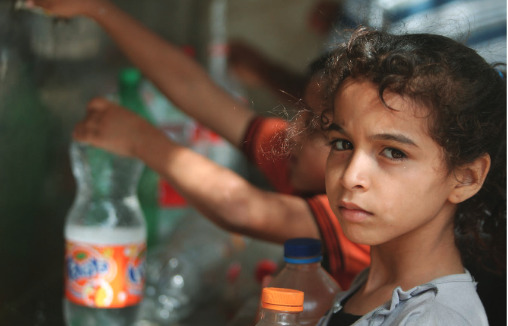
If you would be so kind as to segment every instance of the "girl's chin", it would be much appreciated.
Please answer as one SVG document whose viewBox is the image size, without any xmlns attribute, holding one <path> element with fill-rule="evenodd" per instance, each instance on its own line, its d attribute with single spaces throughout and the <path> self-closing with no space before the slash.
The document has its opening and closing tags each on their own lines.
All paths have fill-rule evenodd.
<svg viewBox="0 0 508 326">
<path fill-rule="evenodd" d="M 341 225 L 345 236 L 349 240 L 354 243 L 359 244 L 372 246 L 378 244 L 376 243 L 374 235 L 368 233 L 363 230 L 358 230 L 360 229 L 356 226 L 342 226 L 345 224 L 341 221 Z"/>
</svg>

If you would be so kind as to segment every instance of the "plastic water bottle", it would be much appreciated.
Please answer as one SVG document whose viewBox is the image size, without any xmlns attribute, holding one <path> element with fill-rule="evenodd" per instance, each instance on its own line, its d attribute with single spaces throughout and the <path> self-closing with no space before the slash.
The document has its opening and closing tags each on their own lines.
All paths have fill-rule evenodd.
<svg viewBox="0 0 508 326">
<path fill-rule="evenodd" d="M 219 292 L 223 287 L 226 280 L 226 271 L 231 259 L 238 249 L 234 238 L 228 233 L 220 229 L 195 211 L 195 215 L 186 216 L 179 224 L 167 245 L 148 253 L 147 259 L 145 299 L 142 304 L 142 312 L 140 316 L 143 325 L 154 323 L 161 325 L 172 325 L 176 322 L 189 317 L 200 304 L 204 304 L 219 296 Z"/>
<path fill-rule="evenodd" d="M 66 249 L 65 254 L 65 287 L 64 312 L 67 326 L 85 325 L 89 326 L 100 325 L 116 326 L 130 325 L 135 322 L 139 305 L 143 298 L 146 246 L 146 226 L 136 194 L 136 188 L 143 166 L 140 161 L 115 155 L 97 148 L 82 143 L 72 142 L 70 150 L 73 172 L 77 182 L 77 191 L 75 199 L 66 219 L 65 230 Z"/>
<path fill-rule="evenodd" d="M 272 287 L 265 287 L 262 292 L 262 305 L 261 316 L 256 326 L 297 326 L 304 325 L 299 322 L 300 314 L 303 309 L 304 297 L 304 293 L 298 290 Z"/>
<path fill-rule="evenodd" d="M 316 325 L 320 319 L 330 307 L 340 287 L 334 279 L 322 268 L 321 263 L 322 258 L 321 249 L 321 243 L 318 239 L 306 238 L 297 238 L 288 240 L 284 244 L 284 259 L 286 263 L 284 267 L 268 285 L 272 287 L 277 287 L 295 289 L 305 292 L 304 308 L 300 318 L 301 325 Z"/>
</svg>

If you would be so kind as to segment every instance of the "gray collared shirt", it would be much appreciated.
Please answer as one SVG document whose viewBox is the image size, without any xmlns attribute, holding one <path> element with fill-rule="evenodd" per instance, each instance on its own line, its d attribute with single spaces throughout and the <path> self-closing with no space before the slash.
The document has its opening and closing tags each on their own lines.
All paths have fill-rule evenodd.
<svg viewBox="0 0 508 326">
<path fill-rule="evenodd" d="M 442 325 L 451 326 L 458 325 L 483 326 L 488 324 L 485 311 L 476 291 L 476 283 L 468 271 L 463 274 L 455 274 L 442 277 L 425 284 L 417 286 L 407 291 L 403 291 L 400 287 L 395 288 L 389 301 L 363 316 L 352 325 L 356 326 L 399 325 L 412 325 L 419 326 Z M 318 326 L 327 325 L 333 313 L 342 309 L 341 301 L 362 286 L 366 280 L 368 273 L 368 269 L 360 273 L 348 291 L 341 292 L 337 296 L 331 309 L 319 322 Z"/>
</svg>

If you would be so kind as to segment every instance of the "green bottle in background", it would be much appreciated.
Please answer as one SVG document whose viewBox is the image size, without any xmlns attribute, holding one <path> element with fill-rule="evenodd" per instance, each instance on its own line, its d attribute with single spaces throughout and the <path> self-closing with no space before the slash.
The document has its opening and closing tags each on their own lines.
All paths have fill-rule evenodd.
<svg viewBox="0 0 508 326">
<path fill-rule="evenodd" d="M 147 226 L 147 248 L 150 249 L 156 244 L 157 240 L 158 197 L 158 193 L 159 175 L 149 167 L 145 166 L 140 179 L 137 192 L 143 213 L 144 213 Z M 120 104 L 134 112 L 153 124 L 153 120 L 150 114 L 145 107 L 139 91 L 139 86 L 142 79 L 142 76 L 139 70 L 135 68 L 125 68 L 120 71 L 118 89 Z"/>
</svg>

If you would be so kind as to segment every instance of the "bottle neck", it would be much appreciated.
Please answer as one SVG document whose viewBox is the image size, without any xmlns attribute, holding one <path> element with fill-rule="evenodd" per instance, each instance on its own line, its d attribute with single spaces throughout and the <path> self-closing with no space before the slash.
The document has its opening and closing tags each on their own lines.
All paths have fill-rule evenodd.
<svg viewBox="0 0 508 326">
<path fill-rule="evenodd" d="M 139 161 L 134 159 L 118 156 L 98 148 L 74 142 L 71 146 L 71 156 L 73 167 L 73 171 L 77 182 L 79 194 L 87 198 L 99 199 L 104 198 L 114 198 L 118 199 L 129 198 L 135 196 L 139 179 L 144 165 Z"/>
<path fill-rule="evenodd" d="M 294 269 L 304 269 L 309 270 L 321 268 L 321 257 L 307 258 L 298 259 L 296 258 L 291 258 L 285 257 L 284 259 L 286 264 L 285 264 L 287 268 Z"/>
<path fill-rule="evenodd" d="M 298 257 L 284 256 L 284 261 L 287 263 L 300 264 L 304 264 L 321 263 L 322 259 L 322 256 L 320 255 L 316 256 L 304 257 Z"/>
<path fill-rule="evenodd" d="M 296 326 L 300 326 L 299 319 L 300 312 L 294 312 L 280 311 L 264 308 L 261 311 L 260 322 L 266 323 L 272 325 Z"/>
<path fill-rule="evenodd" d="M 140 116 L 144 119 L 153 124 L 152 118 L 146 109 L 142 99 L 139 93 L 139 83 L 135 84 L 125 85 L 120 85 L 119 90 L 120 100 L 120 104 Z"/>
</svg>

